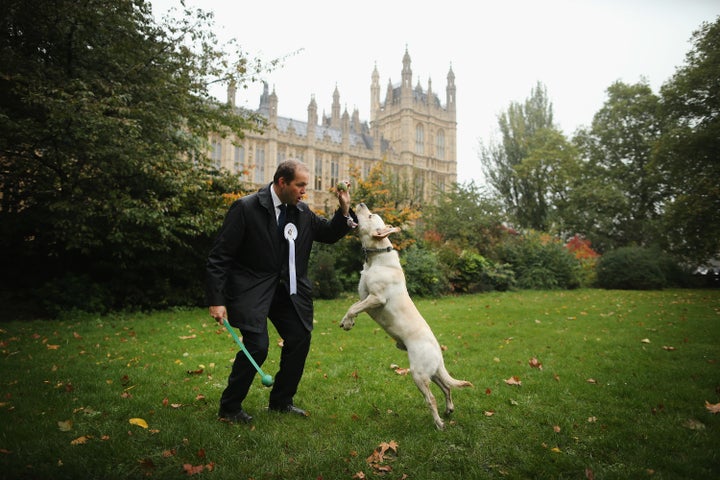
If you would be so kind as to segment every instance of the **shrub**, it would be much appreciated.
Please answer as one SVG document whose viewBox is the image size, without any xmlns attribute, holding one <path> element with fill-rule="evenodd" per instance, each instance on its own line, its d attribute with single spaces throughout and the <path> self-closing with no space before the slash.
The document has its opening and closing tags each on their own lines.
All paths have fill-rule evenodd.
<svg viewBox="0 0 720 480">
<path fill-rule="evenodd" d="M 313 285 L 313 293 L 317 298 L 328 299 L 332 299 L 337 298 L 342 289 L 342 285 L 336 274 L 334 263 L 334 257 L 331 252 L 324 250 L 318 250 L 314 257 L 309 275 Z"/>
<path fill-rule="evenodd" d="M 457 262 L 454 266 L 454 273 L 451 278 L 451 282 L 455 291 L 466 293 L 471 293 L 485 291 L 506 291 L 513 287 L 515 283 L 514 273 L 508 264 L 501 265 L 497 264 L 476 253 L 469 251 L 463 251 L 459 257 L 457 257 Z"/>
<path fill-rule="evenodd" d="M 662 267 L 663 257 L 655 250 L 639 247 L 624 247 L 608 252 L 602 256 L 597 266 L 597 281 L 599 287 L 609 289 L 641 290 L 660 289 L 667 285 L 666 277 Z"/>
<path fill-rule="evenodd" d="M 413 296 L 436 297 L 448 292 L 449 290 L 449 281 L 442 265 L 438 258 L 437 254 L 429 250 L 414 245 L 404 250 L 401 260 L 404 269 L 408 292 Z"/>
<path fill-rule="evenodd" d="M 581 287 L 591 287 L 595 285 L 597 280 L 596 266 L 600 256 L 596 251 L 592 249 L 590 240 L 584 238 L 576 234 L 567 242 L 565 246 L 575 257 L 579 264 L 578 278 Z"/>
<path fill-rule="evenodd" d="M 112 295 L 101 285 L 95 282 L 88 275 L 78 275 L 69 273 L 60 278 L 49 281 L 40 288 L 35 294 L 46 313 L 54 317 L 66 311 L 79 311 L 99 313 L 107 313 L 112 302 Z"/>
<path fill-rule="evenodd" d="M 518 288 L 525 289 L 570 289 L 580 287 L 579 275 L 580 267 L 573 254 L 569 251 L 558 241 L 545 234 L 530 231 L 525 234 L 510 238 L 504 242 L 498 247 L 497 252 L 500 261 L 510 266 L 515 273 Z"/>
</svg>

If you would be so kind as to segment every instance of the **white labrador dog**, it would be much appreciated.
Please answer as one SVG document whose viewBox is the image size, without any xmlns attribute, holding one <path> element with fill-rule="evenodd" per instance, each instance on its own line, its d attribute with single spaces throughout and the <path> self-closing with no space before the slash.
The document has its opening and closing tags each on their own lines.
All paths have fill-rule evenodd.
<svg viewBox="0 0 720 480">
<path fill-rule="evenodd" d="M 356 316 L 365 311 L 397 342 L 397 347 L 407 351 L 411 374 L 430 409 L 437 429 L 444 429 L 444 423 L 438 413 L 436 400 L 430 389 L 430 381 L 436 383 L 444 394 L 446 402 L 445 414 L 449 415 L 454 409 L 450 388 L 473 386 L 470 382 L 453 379 L 445 368 L 441 348 L 431 329 L 410 298 L 398 254 L 393 247 L 387 235 L 400 231 L 398 227 L 386 226 L 382 218 L 371 212 L 365 204 L 361 203 L 355 209 L 358 219 L 358 233 L 366 258 L 358 289 L 361 300 L 351 306 L 340 323 L 342 329 L 349 330 L 354 326 Z"/>
</svg>

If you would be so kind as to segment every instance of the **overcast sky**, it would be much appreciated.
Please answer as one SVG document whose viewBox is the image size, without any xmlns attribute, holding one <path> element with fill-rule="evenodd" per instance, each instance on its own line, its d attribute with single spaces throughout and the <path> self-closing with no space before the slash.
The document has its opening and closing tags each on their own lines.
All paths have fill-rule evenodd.
<svg viewBox="0 0 720 480">
<path fill-rule="evenodd" d="M 269 0 L 245 2 L 226 0 L 186 0 L 186 5 L 214 12 L 218 38 L 236 38 L 244 51 L 265 61 L 293 53 L 282 67 L 265 78 L 278 95 L 278 115 L 307 121 L 307 107 L 314 94 L 320 114 L 331 111 L 333 89 L 338 88 L 341 106 L 351 114 L 357 107 L 361 120 L 369 120 L 371 72 L 377 65 L 383 101 L 388 80 L 399 83 L 405 49 L 410 53 L 413 82 L 427 89 L 428 79 L 444 104 L 447 73 L 452 66 L 457 90 L 457 115 L 458 181 L 483 180 L 477 152 L 479 143 L 498 140 L 497 117 L 513 102 L 524 102 L 538 81 L 545 85 L 553 107 L 556 125 L 570 137 L 578 127 L 588 126 L 606 99 L 606 89 L 617 80 L 632 84 L 647 79 L 655 94 L 684 62 L 692 34 L 704 22 L 714 22 L 720 13 L 719 0 L 446 0 L 438 3 L 419 0 L 366 0 L 362 2 Z M 237 104 L 257 109 L 262 86 L 258 85 L 246 91 L 238 91 Z M 152 0 L 154 14 L 159 16 L 180 5 L 180 0 Z M 216 93 L 225 100 L 224 90 Z"/>
</svg>

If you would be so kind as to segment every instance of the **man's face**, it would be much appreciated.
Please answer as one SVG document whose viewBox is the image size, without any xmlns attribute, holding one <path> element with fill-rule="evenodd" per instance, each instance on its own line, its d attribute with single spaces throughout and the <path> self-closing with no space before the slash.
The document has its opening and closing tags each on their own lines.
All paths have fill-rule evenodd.
<svg viewBox="0 0 720 480">
<path fill-rule="evenodd" d="M 309 179 L 309 174 L 306 169 L 296 168 L 295 178 L 289 183 L 280 177 L 278 185 L 279 189 L 278 196 L 281 201 L 289 205 L 297 205 L 304 195 Z"/>
</svg>

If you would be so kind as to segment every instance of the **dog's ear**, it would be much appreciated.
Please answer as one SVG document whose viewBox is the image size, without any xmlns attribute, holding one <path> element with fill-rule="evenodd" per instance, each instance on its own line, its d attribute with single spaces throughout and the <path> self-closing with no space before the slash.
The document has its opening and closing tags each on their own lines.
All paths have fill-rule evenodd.
<svg viewBox="0 0 720 480">
<path fill-rule="evenodd" d="M 398 227 L 394 227 L 386 225 L 384 228 L 378 229 L 376 231 L 373 235 L 373 237 L 377 239 L 381 239 L 385 238 L 391 234 L 394 233 L 400 232 L 402 230 Z"/>
</svg>

